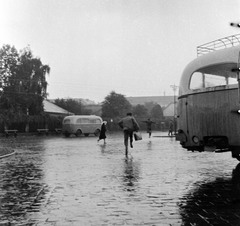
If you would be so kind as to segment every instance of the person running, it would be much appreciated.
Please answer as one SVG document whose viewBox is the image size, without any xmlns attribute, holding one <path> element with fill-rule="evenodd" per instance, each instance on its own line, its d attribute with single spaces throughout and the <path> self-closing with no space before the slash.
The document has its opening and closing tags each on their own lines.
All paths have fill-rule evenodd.
<svg viewBox="0 0 240 226">
<path fill-rule="evenodd" d="M 127 116 L 121 119 L 118 124 L 123 130 L 124 134 L 124 138 L 125 152 L 126 158 L 128 155 L 128 139 L 130 139 L 130 147 L 133 148 L 133 133 L 134 131 L 138 131 L 140 129 L 138 124 L 136 120 L 132 115 L 132 113 L 127 113 Z"/>
<path fill-rule="evenodd" d="M 106 140 L 106 133 L 107 129 L 106 126 L 107 122 L 106 121 L 102 121 L 104 122 L 102 123 L 100 132 L 98 141 L 101 141 L 99 140 L 104 139 L 104 145 L 106 143 L 105 138 Z"/>
<path fill-rule="evenodd" d="M 147 121 L 142 121 L 146 123 L 147 127 L 147 132 L 149 135 L 149 139 L 151 137 L 152 131 L 152 124 L 156 122 L 151 121 L 151 120 L 149 117 Z"/>
<path fill-rule="evenodd" d="M 171 120 L 170 122 L 168 134 L 168 136 L 173 136 L 173 124 Z"/>
</svg>

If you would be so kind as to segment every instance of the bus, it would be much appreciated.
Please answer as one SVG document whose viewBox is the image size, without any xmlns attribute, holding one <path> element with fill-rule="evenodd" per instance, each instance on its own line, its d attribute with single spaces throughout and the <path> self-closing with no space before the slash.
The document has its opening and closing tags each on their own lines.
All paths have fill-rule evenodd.
<svg viewBox="0 0 240 226">
<path fill-rule="evenodd" d="M 66 116 L 63 120 L 62 131 L 65 136 L 68 137 L 72 134 L 73 134 L 78 137 L 84 134 L 84 136 L 89 136 L 89 134 L 93 134 L 96 136 L 98 136 L 100 132 L 102 123 L 103 121 L 101 117 L 94 115 L 72 115 L 70 116 Z"/>
<path fill-rule="evenodd" d="M 197 58 L 190 62 L 185 68 L 182 74 L 179 86 L 179 93 L 177 107 L 177 117 L 178 131 L 176 138 L 185 149 L 193 151 L 214 151 L 218 152 L 231 151 L 232 157 L 240 160 L 240 78 L 239 74 L 240 66 L 240 34 L 237 34 L 213 41 L 197 47 Z"/>
</svg>

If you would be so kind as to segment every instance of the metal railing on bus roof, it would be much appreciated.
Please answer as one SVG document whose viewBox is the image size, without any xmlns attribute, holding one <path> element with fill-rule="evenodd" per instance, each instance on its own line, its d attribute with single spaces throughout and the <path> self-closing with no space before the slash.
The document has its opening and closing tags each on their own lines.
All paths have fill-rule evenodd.
<svg viewBox="0 0 240 226">
<path fill-rule="evenodd" d="M 202 44 L 204 45 L 197 46 L 197 56 L 200 56 L 214 51 L 230 47 L 235 46 L 240 44 L 240 34 L 235 34 L 237 35 L 233 35 L 229 36 L 219 39 L 216 40 L 208 43 Z"/>
</svg>

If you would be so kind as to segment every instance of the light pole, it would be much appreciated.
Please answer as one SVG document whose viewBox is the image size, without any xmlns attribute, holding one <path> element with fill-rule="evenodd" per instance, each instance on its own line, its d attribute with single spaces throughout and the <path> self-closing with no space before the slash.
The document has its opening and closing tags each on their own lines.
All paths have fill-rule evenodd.
<svg viewBox="0 0 240 226">
<path fill-rule="evenodd" d="M 170 86 L 173 90 L 174 94 L 174 133 L 176 136 L 176 105 L 175 107 L 176 101 L 176 94 L 175 94 L 177 90 L 178 86 L 177 87 L 174 83 L 174 85 L 170 85 Z"/>
</svg>

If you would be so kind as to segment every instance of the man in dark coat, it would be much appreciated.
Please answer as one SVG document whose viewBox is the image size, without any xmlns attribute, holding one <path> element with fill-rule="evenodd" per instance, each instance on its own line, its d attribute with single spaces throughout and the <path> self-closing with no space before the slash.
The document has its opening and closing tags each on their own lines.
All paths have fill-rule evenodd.
<svg viewBox="0 0 240 226">
<path fill-rule="evenodd" d="M 146 123 L 147 127 L 147 132 L 149 135 L 149 139 L 151 137 L 152 129 L 152 124 L 156 122 L 151 121 L 151 120 L 149 117 L 147 121 L 142 121 Z"/>
</svg>

